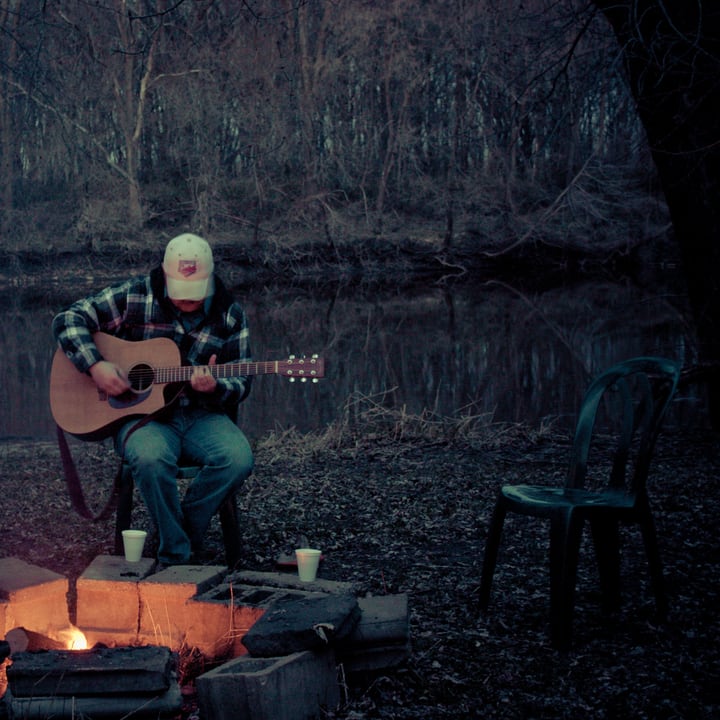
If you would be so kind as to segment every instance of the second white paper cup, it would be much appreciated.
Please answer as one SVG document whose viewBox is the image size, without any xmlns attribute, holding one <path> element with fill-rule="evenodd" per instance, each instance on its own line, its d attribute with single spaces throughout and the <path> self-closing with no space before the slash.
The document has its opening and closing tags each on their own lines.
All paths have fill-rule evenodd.
<svg viewBox="0 0 720 720">
<path fill-rule="evenodd" d="M 299 579 L 305 582 L 310 582 L 315 581 L 320 560 L 321 551 L 317 549 L 305 548 L 301 548 L 294 550 L 296 555 Z"/>
<path fill-rule="evenodd" d="M 127 562 L 137 562 L 141 559 L 145 541 L 147 535 L 146 531 L 140 530 L 129 529 L 122 531 L 125 559 Z"/>
</svg>

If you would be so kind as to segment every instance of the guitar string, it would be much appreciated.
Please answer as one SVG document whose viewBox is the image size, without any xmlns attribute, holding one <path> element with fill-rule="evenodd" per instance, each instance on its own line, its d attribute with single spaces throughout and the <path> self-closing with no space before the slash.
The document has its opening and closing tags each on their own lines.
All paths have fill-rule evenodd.
<svg viewBox="0 0 720 720">
<path fill-rule="evenodd" d="M 317 375 L 320 360 L 315 357 L 301 361 L 272 361 L 241 363 L 231 363 L 214 366 L 183 366 L 154 368 L 150 366 L 131 368 L 128 372 L 135 378 L 145 381 L 152 379 L 158 382 L 179 382 L 189 380 L 192 373 L 199 367 L 206 367 L 213 376 L 220 378 L 246 374 L 263 374 L 280 373 L 291 374 L 296 373 L 301 376 L 306 372 L 311 375 Z M 291 364 L 295 369 L 290 368 Z"/>
</svg>

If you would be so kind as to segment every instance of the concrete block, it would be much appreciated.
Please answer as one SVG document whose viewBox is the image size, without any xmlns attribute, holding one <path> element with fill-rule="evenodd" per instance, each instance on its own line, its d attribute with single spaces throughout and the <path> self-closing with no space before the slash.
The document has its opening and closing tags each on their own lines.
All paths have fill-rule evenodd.
<svg viewBox="0 0 720 720">
<path fill-rule="evenodd" d="M 335 658 L 331 649 L 320 652 L 305 651 L 278 658 L 256 658 L 245 656 L 233 660 L 197 678 L 196 683 L 201 716 L 215 720 L 234 720 L 241 718 L 256 720 L 304 720 L 321 716 L 323 710 L 334 710 L 340 702 L 340 694 L 336 675 Z"/>
<path fill-rule="evenodd" d="M 351 634 L 336 647 L 338 661 L 342 663 L 346 672 L 374 671 L 394 667 L 406 660 L 410 653 L 409 606 L 407 594 L 399 594 L 364 598 L 360 598 L 358 602 L 361 612 L 361 618 Z"/>
<path fill-rule="evenodd" d="M 155 720 L 159 718 L 179 718 L 183 705 L 183 698 L 178 684 L 174 683 L 168 690 L 161 694 L 148 697 L 137 695 L 94 697 L 65 697 L 61 696 L 14 698 L 9 691 L 6 698 L 10 708 L 10 716 L 19 720 L 76 720 L 80 718 L 130 718 L 137 719 L 146 718 Z"/>
<path fill-rule="evenodd" d="M 280 587 L 252 586 L 235 584 L 234 575 L 228 577 L 218 586 L 194 598 L 191 610 L 198 621 L 188 628 L 187 644 L 193 647 L 198 647 L 211 657 L 237 656 L 247 654 L 247 649 L 241 641 L 250 629 L 276 601 L 289 598 L 298 599 L 306 597 L 323 597 L 316 593 L 312 593 Z"/>
<path fill-rule="evenodd" d="M 325 580 L 318 578 L 310 583 L 301 581 L 296 573 L 264 572 L 243 570 L 239 570 L 228 576 L 228 581 L 238 585 L 253 585 L 289 589 L 295 589 L 300 591 L 341 595 L 346 594 L 358 594 L 360 587 L 353 583 Z"/>
<path fill-rule="evenodd" d="M 240 606 L 245 605 L 267 609 L 277 602 L 292 599 L 300 599 L 312 597 L 325 597 L 324 593 L 311 592 L 278 586 L 247 585 L 238 583 L 235 576 L 229 576 L 223 583 L 195 598 L 198 600 L 210 602 L 218 602 Z"/>
<path fill-rule="evenodd" d="M 227 574 L 226 566 L 178 565 L 169 567 L 144 579 L 143 588 L 145 592 L 151 592 L 153 586 L 163 585 L 172 587 L 177 599 L 187 599 L 204 592 L 220 583 Z"/>
<path fill-rule="evenodd" d="M 183 646 L 196 647 L 204 654 L 214 657 L 222 653 L 223 643 L 218 641 L 221 635 L 225 634 L 230 623 L 226 619 L 218 629 L 214 618 L 205 613 L 203 607 L 192 600 L 195 596 L 220 583 L 228 570 L 223 566 L 208 566 L 186 565 L 168 568 L 145 579 L 139 584 L 140 616 L 138 639 L 139 643 L 162 644 L 177 649 Z"/>
<path fill-rule="evenodd" d="M 188 621 L 184 641 L 186 646 L 199 649 L 207 658 L 226 658 L 246 654 L 247 650 L 242 643 L 242 639 L 248 631 L 264 614 L 265 609 L 249 606 L 191 601 L 188 606 Z"/>
<path fill-rule="evenodd" d="M 138 563 L 127 563 L 122 556 L 104 555 L 96 557 L 77 580 L 77 605 L 76 624 L 85 634 L 90 646 L 99 643 L 110 645 L 120 645 L 137 644 L 138 629 L 140 612 L 139 582 L 152 573 L 155 562 L 149 558 L 142 558 Z"/>
<path fill-rule="evenodd" d="M 351 635 L 347 639 L 347 643 L 358 644 L 367 644 L 397 642 L 403 643 L 407 641 L 409 636 L 409 603 L 407 594 L 396 594 L 392 595 L 376 596 L 359 598 L 358 602 L 361 612 L 361 619 Z"/>
<path fill-rule="evenodd" d="M 111 555 L 98 555 L 85 570 L 79 578 L 85 581 L 106 582 L 110 583 L 121 582 L 138 582 L 152 574 L 156 562 L 150 558 L 141 558 L 139 562 L 130 563 L 125 560 L 123 556 Z"/>
<path fill-rule="evenodd" d="M 14 653 L 11 664 L 7 671 L 7 677 L 13 697 L 50 697 L 54 696 L 79 697 L 110 695 L 151 695 L 166 692 L 176 680 L 175 674 L 177 659 L 168 648 L 147 646 L 111 649 L 103 647 L 85 651 L 58 651 Z"/>
<path fill-rule="evenodd" d="M 67 579 L 59 574 L 30 564 L 17 558 L 0 558 L 0 636 L 5 636 L 7 632 L 17 627 L 22 627 L 39 633 L 48 634 L 48 630 L 65 628 L 70 625 L 67 601 L 69 586 Z"/>
<path fill-rule="evenodd" d="M 323 595 L 298 598 L 288 597 L 274 602 L 262 618 L 251 628 L 242 641 L 252 655 L 260 657 L 270 657 L 283 655 L 304 650 L 320 650 L 333 644 L 349 635 L 359 620 L 360 612 L 357 600 L 353 595 Z"/>
<path fill-rule="evenodd" d="M 21 601 L 27 598 L 29 594 L 34 594 L 34 588 L 60 582 L 64 582 L 67 590 L 67 580 L 61 575 L 52 571 L 32 565 L 22 560 L 12 557 L 0 558 L 0 598 L 12 601 Z"/>
</svg>

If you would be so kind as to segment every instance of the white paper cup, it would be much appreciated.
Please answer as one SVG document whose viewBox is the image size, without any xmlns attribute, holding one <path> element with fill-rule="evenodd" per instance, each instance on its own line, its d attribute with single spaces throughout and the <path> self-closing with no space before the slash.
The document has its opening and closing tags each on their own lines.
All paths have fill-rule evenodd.
<svg viewBox="0 0 720 720">
<path fill-rule="evenodd" d="M 321 551 L 317 549 L 303 548 L 295 549 L 299 579 L 304 582 L 310 582 L 315 581 L 316 577 L 321 555 Z"/>
<path fill-rule="evenodd" d="M 125 559 L 127 562 L 137 562 L 141 559 L 145 541 L 147 535 L 146 531 L 140 530 L 128 529 L 122 531 Z"/>
</svg>

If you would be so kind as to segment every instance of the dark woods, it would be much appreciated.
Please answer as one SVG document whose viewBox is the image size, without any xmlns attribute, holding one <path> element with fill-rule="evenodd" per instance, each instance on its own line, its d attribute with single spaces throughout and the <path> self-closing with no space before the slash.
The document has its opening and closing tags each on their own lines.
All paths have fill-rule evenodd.
<svg viewBox="0 0 720 720">
<path fill-rule="evenodd" d="M 6 248 L 41 237 L 54 246 L 64 241 L 100 248 L 109 241 L 131 242 L 140 230 L 190 226 L 202 233 L 230 232 L 257 241 L 306 235 L 326 247 L 404 229 L 411 236 L 419 231 L 398 221 L 399 215 L 424 224 L 423 237 L 442 240 L 446 248 L 465 238 L 479 251 L 501 252 L 506 246 L 538 241 L 563 246 L 578 243 L 601 250 L 661 235 L 665 217 L 650 194 L 647 149 L 617 62 L 618 47 L 605 20 L 577 2 L 474 3 L 441 1 L 380 3 L 279 0 L 239 3 L 217 0 L 172 3 L 117 0 L 83 3 L 0 0 L 0 69 L 2 240 Z"/>
<path fill-rule="evenodd" d="M 573 269 L 577 255 L 626 261 L 646 276 L 681 253 L 702 344 L 702 361 L 716 360 L 720 312 L 714 300 L 718 289 L 717 142 L 713 110 L 717 89 L 719 12 L 707 3 L 606 2 L 529 0 L 501 4 L 458 0 L 363 2 L 316 0 L 198 1 L 105 0 L 95 3 L 0 1 L 0 252 L 15 261 L 29 250 L 103 253 L 157 246 L 157 235 L 184 227 L 214 237 L 269 264 L 281 256 L 290 264 L 305 251 L 358 265 L 377 260 L 376 243 L 414 241 L 413 250 L 432 253 L 436 267 L 462 269 L 468 257 L 492 259 L 518 253 Z"/>
</svg>

